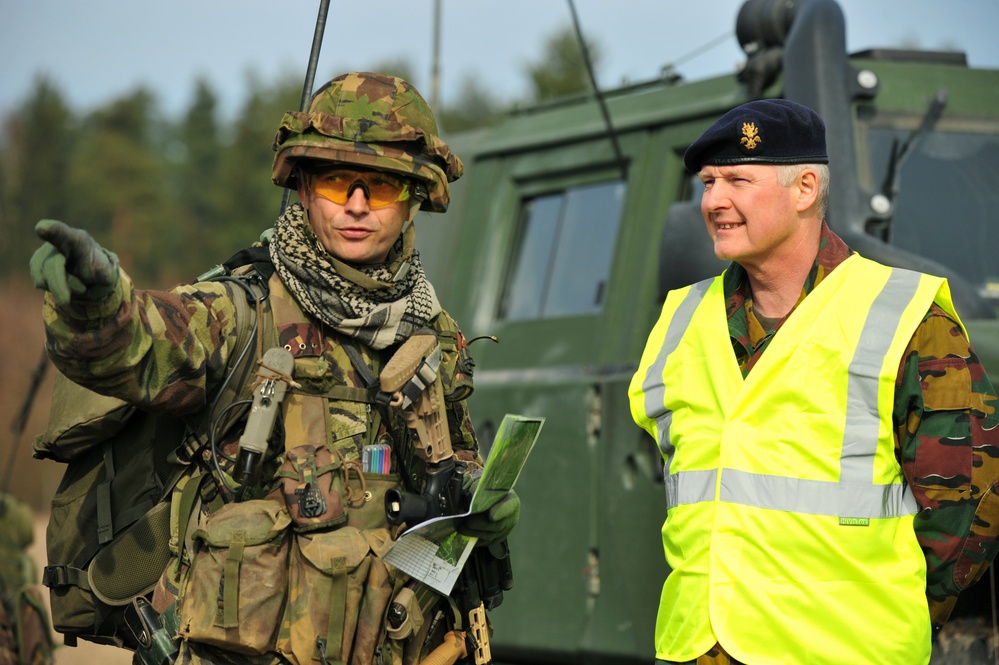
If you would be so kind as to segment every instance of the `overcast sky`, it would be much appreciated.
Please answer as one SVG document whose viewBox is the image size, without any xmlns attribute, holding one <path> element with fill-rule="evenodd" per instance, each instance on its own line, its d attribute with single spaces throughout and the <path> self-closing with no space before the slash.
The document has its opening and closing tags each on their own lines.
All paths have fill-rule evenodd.
<svg viewBox="0 0 999 665">
<path fill-rule="evenodd" d="M 63 91 L 74 110 L 86 112 L 144 84 L 155 92 L 165 113 L 179 115 L 190 102 L 196 76 L 205 76 L 221 97 L 223 110 L 229 111 L 245 97 L 250 73 L 266 83 L 285 73 L 302 83 L 318 13 L 319 0 L 4 0 L 0 15 L 0 115 L 8 112 L 25 99 L 37 76 L 46 75 Z M 601 88 L 651 79 L 670 63 L 688 80 L 732 72 L 743 55 L 734 34 L 735 19 L 743 0 L 574 0 L 584 34 L 599 45 L 604 57 L 596 75 Z M 440 95 L 445 104 L 454 98 L 464 76 L 477 76 L 503 100 L 526 96 L 525 64 L 539 59 L 545 38 L 572 21 L 568 0 L 441 0 Z M 846 17 L 848 50 L 913 43 L 926 48 L 957 48 L 966 51 L 971 65 L 999 68 L 999 0 L 839 0 Z M 342 71 L 369 69 L 394 58 L 410 62 L 415 85 L 430 99 L 434 0 L 381 0 L 349 3 L 331 0 L 316 84 Z"/>
</svg>

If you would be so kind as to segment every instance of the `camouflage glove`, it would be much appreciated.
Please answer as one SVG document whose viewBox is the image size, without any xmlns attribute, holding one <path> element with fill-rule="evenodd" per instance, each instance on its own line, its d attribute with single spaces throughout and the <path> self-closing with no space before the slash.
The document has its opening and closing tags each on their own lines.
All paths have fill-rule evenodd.
<svg viewBox="0 0 999 665">
<path fill-rule="evenodd" d="M 35 227 L 36 234 L 46 242 L 35 252 L 30 261 L 31 274 L 35 287 L 51 292 L 56 303 L 61 306 L 69 304 L 74 294 L 85 300 L 99 300 L 113 291 L 118 281 L 118 257 L 102 247 L 85 231 L 73 228 L 57 220 L 41 220 Z"/>
<path fill-rule="evenodd" d="M 481 543 L 485 545 L 502 540 L 508 536 L 519 520 L 520 514 L 520 500 L 516 493 L 511 490 L 501 499 L 487 510 L 483 512 L 470 515 L 459 524 L 458 531 L 462 535 L 479 538 Z"/>
</svg>

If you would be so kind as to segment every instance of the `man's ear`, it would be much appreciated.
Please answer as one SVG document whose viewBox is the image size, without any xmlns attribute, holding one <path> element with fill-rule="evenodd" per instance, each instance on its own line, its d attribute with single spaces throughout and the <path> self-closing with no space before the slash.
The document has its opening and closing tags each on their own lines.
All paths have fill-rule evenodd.
<svg viewBox="0 0 999 665">
<path fill-rule="evenodd" d="M 808 168 L 802 171 L 799 175 L 796 183 L 799 191 L 799 195 L 796 207 L 797 212 L 802 212 L 814 205 L 818 195 L 820 182 L 820 178 L 817 172 L 813 169 Z"/>
</svg>

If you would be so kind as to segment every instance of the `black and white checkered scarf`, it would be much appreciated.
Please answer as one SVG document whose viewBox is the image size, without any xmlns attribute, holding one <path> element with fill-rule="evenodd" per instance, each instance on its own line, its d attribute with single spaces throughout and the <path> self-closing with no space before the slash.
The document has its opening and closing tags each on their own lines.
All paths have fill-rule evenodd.
<svg viewBox="0 0 999 665">
<path fill-rule="evenodd" d="M 427 279 L 417 254 L 412 247 L 415 232 L 410 224 L 391 250 L 389 264 L 367 265 L 347 264 L 334 258 L 323 249 L 306 219 L 303 207 L 297 203 L 290 206 L 278 220 L 269 247 L 270 256 L 282 281 L 304 310 L 332 328 L 375 349 L 382 349 L 405 340 L 415 331 L 426 326 L 441 310 L 434 289 Z M 393 277 L 406 262 L 408 253 L 409 269 L 394 282 Z"/>
</svg>

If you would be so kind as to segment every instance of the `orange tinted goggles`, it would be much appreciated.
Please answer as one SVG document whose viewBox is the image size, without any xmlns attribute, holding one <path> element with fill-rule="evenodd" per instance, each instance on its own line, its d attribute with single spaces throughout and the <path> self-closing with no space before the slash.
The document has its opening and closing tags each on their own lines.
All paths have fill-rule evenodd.
<svg viewBox="0 0 999 665">
<path fill-rule="evenodd" d="M 355 186 L 361 187 L 367 197 L 370 208 L 383 208 L 410 198 L 410 187 L 407 181 L 390 175 L 378 172 L 366 172 L 350 170 L 331 170 L 310 177 L 310 187 L 314 193 L 339 205 L 345 205 Z"/>
</svg>

